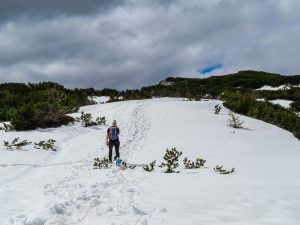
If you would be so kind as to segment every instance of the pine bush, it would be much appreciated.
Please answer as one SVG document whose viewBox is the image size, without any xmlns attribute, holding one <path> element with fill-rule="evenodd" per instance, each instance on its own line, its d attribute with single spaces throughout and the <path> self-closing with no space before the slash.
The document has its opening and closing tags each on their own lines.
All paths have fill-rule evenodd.
<svg viewBox="0 0 300 225">
<path fill-rule="evenodd" d="M 163 158 L 165 161 L 165 163 L 162 163 L 161 167 L 162 166 L 166 166 L 167 168 L 165 172 L 168 173 L 172 173 L 176 172 L 175 169 L 179 166 L 178 161 L 179 158 L 182 154 L 182 152 L 177 150 L 176 148 L 172 148 L 171 150 L 167 149 L 165 154 Z"/>
<path fill-rule="evenodd" d="M 183 161 L 185 168 L 186 169 L 196 169 L 200 168 L 205 165 L 206 160 L 199 158 L 197 158 L 195 162 L 190 160 L 189 161 L 187 157 L 185 157 Z"/>
<path fill-rule="evenodd" d="M 214 107 L 214 112 L 215 114 L 219 114 L 219 113 L 221 110 L 222 109 L 220 105 L 218 104 L 217 103 Z"/>
<path fill-rule="evenodd" d="M 224 166 L 221 166 L 217 165 L 214 169 L 214 171 L 220 174 L 228 174 L 236 172 L 235 171 L 235 170 L 233 167 L 231 170 L 227 170 L 222 167 Z"/>
<path fill-rule="evenodd" d="M 18 137 L 16 138 L 10 143 L 8 141 L 4 141 L 4 146 L 7 147 L 7 150 L 20 149 L 25 146 L 28 145 L 29 145 L 32 143 L 27 141 L 28 140 L 19 141 L 20 138 Z"/>
<path fill-rule="evenodd" d="M 243 128 L 243 124 L 244 122 L 240 120 L 239 116 L 235 115 L 234 113 L 230 111 L 229 114 L 230 118 L 228 120 L 229 126 L 235 128 L 236 128 L 238 129 Z"/>
<path fill-rule="evenodd" d="M 104 125 L 106 124 L 106 120 L 105 117 L 97 117 L 95 121 L 93 121 L 91 113 L 84 113 L 82 110 L 80 118 L 77 118 L 77 121 L 81 121 L 81 124 L 85 127 L 100 125 Z"/>
<path fill-rule="evenodd" d="M 96 169 L 106 169 L 111 167 L 112 165 L 111 161 L 109 159 L 105 158 L 101 159 L 101 160 L 98 158 L 94 158 L 93 168 Z"/>
<path fill-rule="evenodd" d="M 56 151 L 55 147 L 54 149 L 54 145 L 56 141 L 57 140 L 51 139 L 50 139 L 46 141 L 41 141 L 37 143 L 33 143 L 35 144 L 34 148 L 39 149 L 49 150 Z"/>
<path fill-rule="evenodd" d="M 154 169 L 156 162 L 156 160 L 154 160 L 154 161 L 150 163 L 150 164 L 143 167 L 144 170 L 148 172 L 152 172 Z"/>
</svg>

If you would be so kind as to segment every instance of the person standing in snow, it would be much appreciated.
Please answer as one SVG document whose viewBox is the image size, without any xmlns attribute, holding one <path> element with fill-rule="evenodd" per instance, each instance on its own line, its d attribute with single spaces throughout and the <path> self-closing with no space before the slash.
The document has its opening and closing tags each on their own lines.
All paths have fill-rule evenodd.
<svg viewBox="0 0 300 225">
<path fill-rule="evenodd" d="M 113 146 L 115 149 L 115 155 L 114 159 L 120 158 L 119 149 L 120 143 L 119 138 L 120 130 L 117 126 L 116 120 L 114 120 L 113 119 L 112 126 L 108 128 L 106 138 L 106 145 L 108 145 L 109 149 L 109 159 L 112 163 L 112 154 Z"/>
</svg>

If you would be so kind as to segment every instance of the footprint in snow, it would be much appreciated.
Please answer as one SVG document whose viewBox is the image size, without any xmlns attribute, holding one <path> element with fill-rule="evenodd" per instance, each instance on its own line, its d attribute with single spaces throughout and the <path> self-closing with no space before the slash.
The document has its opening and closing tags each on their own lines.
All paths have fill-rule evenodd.
<svg viewBox="0 0 300 225">
<path fill-rule="evenodd" d="M 142 215 L 146 215 L 148 214 L 144 211 L 134 206 L 132 206 L 132 210 L 131 208 L 132 214 L 137 215 L 144 216 Z"/>
</svg>

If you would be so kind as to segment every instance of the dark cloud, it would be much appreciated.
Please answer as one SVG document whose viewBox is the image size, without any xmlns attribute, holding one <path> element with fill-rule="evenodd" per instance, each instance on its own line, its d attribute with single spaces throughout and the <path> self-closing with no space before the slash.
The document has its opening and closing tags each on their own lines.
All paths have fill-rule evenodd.
<svg viewBox="0 0 300 225">
<path fill-rule="evenodd" d="M 59 15 L 88 15 L 96 12 L 108 10 L 110 8 L 123 3 L 122 0 L 73 0 L 4 0 L 1 1 L 0 14 L 0 21 L 3 21 L 19 19 L 29 19 L 33 18 L 37 19 L 41 19 L 49 17 L 53 17 Z"/>
<path fill-rule="evenodd" d="M 45 80 L 59 81 L 69 87 L 88 87 L 92 86 L 97 88 L 112 87 L 121 89 L 128 88 L 136 88 L 144 85 L 153 84 L 170 75 L 195 77 L 199 75 L 197 70 L 218 63 L 222 64 L 222 68 L 216 69 L 211 73 L 218 74 L 237 71 L 243 69 L 255 69 L 287 74 L 296 74 L 300 72 L 300 45 L 297 44 L 300 37 L 300 30 L 298 23 L 300 16 L 297 11 L 300 6 L 300 1 L 294 0 L 250 0 L 241 1 L 235 0 L 218 0 L 164 1 L 160 0 L 146 1 L 133 0 L 121 1 L 56 1 L 45 1 L 38 1 L 34 4 L 24 5 L 22 11 L 17 11 L 7 3 L 5 13 L 11 12 L 8 19 L 2 21 L 0 28 L 0 81 L 35 82 Z M 46 7 L 50 2 L 55 5 Z M 44 15 L 37 19 L 36 15 Z M 19 15 L 26 15 L 25 19 Z"/>
</svg>

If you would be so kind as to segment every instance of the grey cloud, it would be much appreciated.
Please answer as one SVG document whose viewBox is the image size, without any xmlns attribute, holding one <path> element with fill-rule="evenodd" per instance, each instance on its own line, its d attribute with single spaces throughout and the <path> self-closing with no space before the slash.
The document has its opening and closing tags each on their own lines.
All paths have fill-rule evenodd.
<svg viewBox="0 0 300 225">
<path fill-rule="evenodd" d="M 61 1 L 63 6 L 59 9 L 55 9 L 57 16 L 38 19 L 29 16 L 25 21 L 13 16 L 0 27 L 0 81 L 12 81 L 35 82 L 45 80 L 50 80 L 60 82 L 69 87 L 88 87 L 92 86 L 97 88 L 112 87 L 120 89 L 135 88 L 155 83 L 169 75 L 186 76 L 193 77 L 198 76 L 197 69 L 216 63 L 222 63 L 223 67 L 214 73 L 234 72 L 243 69 L 254 69 L 289 74 L 296 74 L 300 72 L 300 62 L 299 48 L 297 43 L 300 37 L 300 30 L 297 23 L 300 19 L 297 9 L 300 4 L 297 0 L 266 0 L 262 1 L 254 0 L 239 1 L 235 0 L 209 0 L 147 1 L 129 0 L 121 3 L 117 1 L 113 3 L 89 1 L 82 11 L 67 7 L 69 1 Z M 99 4 L 108 8 L 102 12 L 95 10 Z M 67 14 L 59 14 L 65 6 Z"/>
<path fill-rule="evenodd" d="M 19 19 L 29 19 L 33 18 L 38 19 L 57 16 L 58 15 L 88 15 L 95 12 L 99 11 L 103 11 L 115 6 L 123 3 L 124 2 L 121 0 L 72 0 L 13 0 L 5 0 L 1 1 L 0 14 L 0 21 L 3 21 Z"/>
</svg>

